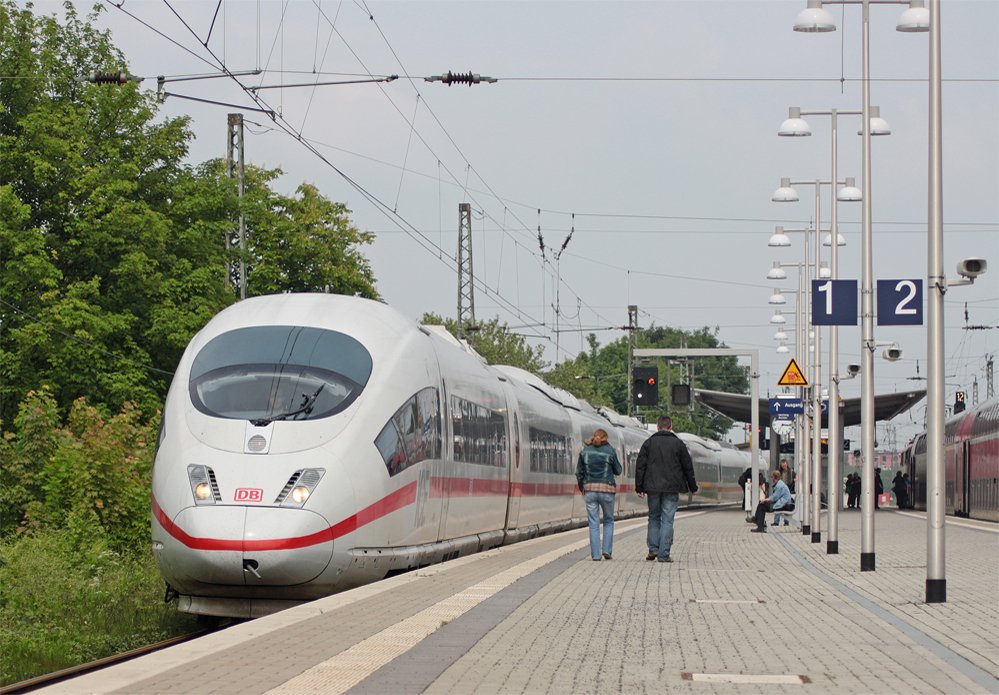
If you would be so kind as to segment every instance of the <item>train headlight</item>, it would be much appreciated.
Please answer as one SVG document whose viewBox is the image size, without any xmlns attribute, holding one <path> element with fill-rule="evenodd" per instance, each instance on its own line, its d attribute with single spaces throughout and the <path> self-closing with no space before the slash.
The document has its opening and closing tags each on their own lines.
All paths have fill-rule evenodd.
<svg viewBox="0 0 999 695">
<path fill-rule="evenodd" d="M 310 469 L 297 470 L 290 478 L 275 501 L 275 503 L 285 507 L 302 507 L 309 498 L 325 473 L 325 469 Z"/>
<path fill-rule="evenodd" d="M 221 501 L 221 496 L 215 476 L 214 471 L 208 466 L 192 464 L 188 466 L 188 474 L 193 496 L 196 504 L 199 505 L 214 504 Z"/>
</svg>

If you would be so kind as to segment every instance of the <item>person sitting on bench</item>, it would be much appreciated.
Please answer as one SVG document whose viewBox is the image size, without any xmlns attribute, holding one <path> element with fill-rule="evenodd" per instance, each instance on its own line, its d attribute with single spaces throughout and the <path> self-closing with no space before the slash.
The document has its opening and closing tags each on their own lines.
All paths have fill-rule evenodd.
<svg viewBox="0 0 999 695">
<path fill-rule="evenodd" d="M 791 494 L 787 486 L 781 478 L 781 473 L 778 469 L 771 473 L 772 483 L 772 491 L 770 495 L 760 501 L 756 508 L 754 518 L 756 525 L 751 531 L 758 533 L 766 533 L 766 528 L 765 516 L 767 512 L 782 510 L 791 511 L 793 507 Z"/>
</svg>

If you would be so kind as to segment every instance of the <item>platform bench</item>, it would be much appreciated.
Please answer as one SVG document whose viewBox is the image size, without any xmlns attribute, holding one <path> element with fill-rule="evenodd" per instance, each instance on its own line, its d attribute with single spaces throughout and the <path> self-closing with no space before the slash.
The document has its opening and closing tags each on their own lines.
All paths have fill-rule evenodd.
<svg viewBox="0 0 999 695">
<path fill-rule="evenodd" d="M 794 507 L 792 504 L 789 509 L 786 507 L 773 512 L 773 518 L 772 527 L 779 527 L 782 523 L 782 519 L 787 521 L 792 526 L 801 526 L 794 516 Z"/>
</svg>

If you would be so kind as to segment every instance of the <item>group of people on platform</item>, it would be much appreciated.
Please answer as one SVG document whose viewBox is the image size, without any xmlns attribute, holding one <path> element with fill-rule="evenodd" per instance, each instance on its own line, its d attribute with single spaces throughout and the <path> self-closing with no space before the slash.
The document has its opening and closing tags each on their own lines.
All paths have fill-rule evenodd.
<svg viewBox="0 0 999 695">
<path fill-rule="evenodd" d="M 891 490 L 895 496 L 897 508 L 901 509 L 912 508 L 912 487 L 908 472 L 897 471 L 893 479 Z M 845 480 L 845 492 L 847 496 L 847 509 L 857 509 L 861 508 L 860 499 L 862 488 L 861 476 L 857 473 L 850 473 Z M 874 475 L 875 509 L 880 509 L 880 499 L 885 490 L 880 468 L 875 468 Z"/>
<path fill-rule="evenodd" d="M 646 560 L 666 563 L 673 562 L 670 553 L 674 538 L 673 524 L 681 493 L 698 491 L 691 458 L 685 444 L 672 430 L 672 418 L 664 416 L 659 419 L 656 432 L 643 443 L 636 462 L 635 491 L 641 497 L 647 497 L 649 510 Z M 579 455 L 576 470 L 577 484 L 585 499 L 590 538 L 591 560 L 612 560 L 616 477 L 622 473 L 623 468 L 605 430 L 597 428 Z M 761 494 L 753 516 L 746 519 L 756 523 L 751 532 L 766 533 L 766 513 L 778 511 L 793 512 L 797 477 L 786 459 L 782 459 L 772 474 L 769 487 L 760 472 L 759 479 Z M 892 482 L 898 508 L 910 508 L 912 495 L 908 474 L 898 471 Z M 851 472 L 844 481 L 848 509 L 860 508 L 861 476 Z M 874 477 L 875 509 L 879 508 L 879 497 L 885 491 L 880 468 L 876 468 Z M 744 492 L 752 477 L 752 469 L 748 467 L 738 479 Z"/>
<path fill-rule="evenodd" d="M 659 417 L 656 432 L 643 443 L 636 462 L 635 491 L 641 497 L 647 497 L 649 512 L 648 520 L 646 560 L 667 563 L 674 562 L 670 554 L 674 537 L 673 526 L 681 492 L 697 493 L 698 487 L 694 473 L 692 460 L 685 444 L 672 430 L 672 419 L 668 416 Z M 614 448 L 609 445 L 607 431 L 597 428 L 579 455 L 576 470 L 577 483 L 586 504 L 589 531 L 591 560 L 612 560 L 613 546 L 615 479 L 623 470 Z"/>
<path fill-rule="evenodd" d="M 892 490 L 895 494 L 897 507 L 901 509 L 912 508 L 912 484 L 909 478 L 909 474 L 897 471 L 895 477 L 892 481 Z"/>
</svg>

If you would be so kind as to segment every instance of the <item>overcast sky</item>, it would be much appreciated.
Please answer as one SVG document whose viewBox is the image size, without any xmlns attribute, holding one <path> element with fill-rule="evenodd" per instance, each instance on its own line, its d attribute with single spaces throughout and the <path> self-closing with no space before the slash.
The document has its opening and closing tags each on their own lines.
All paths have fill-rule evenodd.
<svg viewBox="0 0 999 695">
<path fill-rule="evenodd" d="M 768 297 L 781 286 L 793 313 L 796 267 L 783 284 L 765 280 L 772 263 L 804 261 L 803 233 L 793 233 L 790 250 L 767 247 L 775 226 L 806 227 L 815 215 L 815 185 L 797 186 L 801 202 L 781 205 L 769 200 L 784 176 L 800 182 L 831 179 L 831 118 L 810 115 L 811 138 L 777 138 L 777 129 L 792 105 L 815 111 L 860 111 L 862 96 L 861 9 L 856 5 L 829 5 L 839 30 L 821 35 L 791 31 L 804 0 L 613 2 L 403 2 L 311 0 L 128 0 L 122 9 L 106 3 L 97 24 L 109 28 L 144 90 L 156 90 L 155 76 L 218 72 L 220 60 L 232 72 L 261 69 L 263 74 L 237 78 L 246 88 L 400 75 L 394 82 L 258 90 L 257 94 L 280 118 L 246 110 L 245 161 L 286 172 L 279 185 L 288 192 L 306 180 L 349 207 L 357 227 L 376 233 L 376 243 L 367 249 L 384 300 L 414 320 L 427 312 L 456 315 L 458 203 L 472 205 L 476 318 L 498 318 L 545 347 L 550 362 L 576 355 L 594 331 L 602 344 L 624 336 L 628 304 L 638 305 L 640 326 L 709 327 L 730 347 L 760 348 L 762 393 L 773 392 L 790 355 L 777 355 Z M 992 271 L 973 286 L 952 288 L 945 297 L 947 402 L 958 389 L 986 395 L 986 358 L 999 345 L 999 1 L 949 0 L 942 3 L 945 267 L 950 278 L 962 257 L 985 257 Z M 905 5 L 871 6 L 871 98 L 893 133 L 873 140 L 872 206 L 874 277 L 925 279 L 927 272 L 928 34 L 897 33 L 894 26 Z M 898 341 L 906 355 L 897 363 L 875 360 L 876 393 L 926 388 L 926 327 L 874 327 L 877 341 Z M 170 96 L 161 107 L 161 117 L 190 116 L 195 137 L 191 162 L 225 155 L 227 107 Z M 861 272 L 861 204 L 840 203 L 840 278 L 860 280 Z M 234 79 L 166 82 L 167 92 L 259 108 Z M 839 177 L 861 177 L 860 117 L 839 116 Z M 495 84 L 448 86 L 423 80 L 450 70 L 492 76 Z M 839 330 L 842 366 L 860 361 L 860 327 Z M 924 406 L 896 421 L 899 446 L 923 425 Z M 829 225 L 830 186 L 821 186 L 821 227 Z M 859 381 L 844 381 L 842 396 L 859 396 Z M 57 12 L 61 3 L 41 0 L 35 11 Z M 891 434 L 879 426 L 879 439 L 890 444 Z"/>
</svg>

